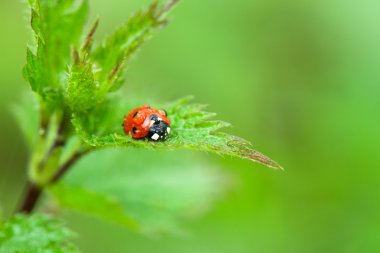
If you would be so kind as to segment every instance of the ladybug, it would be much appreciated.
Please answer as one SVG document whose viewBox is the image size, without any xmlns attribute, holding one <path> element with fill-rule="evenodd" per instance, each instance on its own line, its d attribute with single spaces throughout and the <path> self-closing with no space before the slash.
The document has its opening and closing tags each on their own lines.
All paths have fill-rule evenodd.
<svg viewBox="0 0 380 253">
<path fill-rule="evenodd" d="M 148 105 L 144 105 L 144 106 L 134 109 L 127 115 L 125 115 L 124 120 L 123 126 L 125 134 L 131 134 L 133 138 L 137 139 L 146 138 L 150 140 L 157 141 L 162 141 L 166 139 L 171 130 L 170 125 L 171 121 L 167 117 L 166 111 L 161 109 L 157 110 L 152 108 Z"/>
</svg>

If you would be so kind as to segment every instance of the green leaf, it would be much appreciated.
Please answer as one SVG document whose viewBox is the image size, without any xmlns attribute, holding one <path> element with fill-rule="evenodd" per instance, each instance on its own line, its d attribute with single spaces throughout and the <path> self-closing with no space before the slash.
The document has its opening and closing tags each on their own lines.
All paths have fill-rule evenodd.
<svg viewBox="0 0 380 253">
<path fill-rule="evenodd" d="M 96 79 L 102 84 L 107 86 L 110 91 L 118 89 L 123 83 L 122 75 L 123 71 L 123 66 L 129 62 L 133 54 L 152 34 L 156 30 L 162 27 L 167 23 L 166 16 L 177 1 L 168 1 L 165 5 L 159 4 L 159 1 L 153 1 L 151 5 L 146 10 L 138 12 L 133 16 L 123 25 L 108 37 L 90 53 L 90 58 L 96 65 L 99 70 L 97 74 Z"/>
<path fill-rule="evenodd" d="M 52 187 L 52 193 L 63 207 L 74 209 L 107 219 L 122 225 L 126 225 L 146 234 L 153 234 L 159 232 L 177 232 L 179 222 L 196 216 L 207 210 L 212 202 L 219 197 L 227 185 L 227 177 L 219 172 L 205 161 L 194 155 L 184 154 L 177 151 L 175 154 L 161 151 L 151 152 L 145 150 L 105 149 L 90 154 L 82 160 L 56 185 Z"/>
<path fill-rule="evenodd" d="M 98 82 L 94 78 L 93 69 L 91 63 L 86 63 L 80 62 L 72 66 L 69 74 L 69 78 L 67 87 L 65 93 L 65 100 L 66 104 L 70 107 L 73 112 L 79 112 L 77 113 L 85 112 L 92 108 L 97 106 L 102 100 L 105 96 L 105 92 L 101 89 Z"/>
<path fill-rule="evenodd" d="M 38 215 L 27 216 L 21 215 L 17 215 L 12 218 L 3 224 L 0 224 L 0 253 L 43 253 L 47 252 L 56 253 L 72 253 L 79 252 L 74 245 L 67 240 L 73 236 L 72 232 L 62 226 L 61 222 L 46 216 Z"/>
<path fill-rule="evenodd" d="M 61 89 L 65 84 L 67 67 L 70 62 L 71 50 L 71 46 L 79 46 L 79 39 L 86 19 L 88 7 L 87 0 L 39 0 L 35 1 L 30 1 L 31 9 L 31 26 L 35 36 L 35 44 L 28 48 L 27 53 L 27 63 L 24 69 L 24 75 L 31 85 L 32 90 L 40 94 L 45 102 L 53 108 L 59 105 L 62 101 L 62 94 Z"/>
<path fill-rule="evenodd" d="M 130 146 L 161 149 L 174 149 L 181 148 L 192 149 L 245 158 L 265 165 L 277 169 L 282 169 L 282 167 L 268 157 L 253 149 L 248 141 L 238 137 L 222 132 L 221 129 L 230 125 L 225 122 L 211 119 L 216 114 L 203 111 L 204 105 L 198 104 L 189 104 L 190 97 L 162 106 L 151 105 L 157 108 L 165 108 L 171 121 L 171 132 L 169 138 L 163 142 L 155 142 L 143 140 L 136 140 L 124 134 L 120 126 L 124 115 L 132 109 L 140 106 L 145 103 L 138 103 L 128 104 L 124 101 L 118 101 L 115 97 L 103 110 L 101 114 L 97 112 L 92 116 L 88 115 L 74 117 L 73 122 L 77 132 L 88 145 L 93 148 Z M 94 115 L 101 115 L 104 117 L 98 117 Z"/>
</svg>

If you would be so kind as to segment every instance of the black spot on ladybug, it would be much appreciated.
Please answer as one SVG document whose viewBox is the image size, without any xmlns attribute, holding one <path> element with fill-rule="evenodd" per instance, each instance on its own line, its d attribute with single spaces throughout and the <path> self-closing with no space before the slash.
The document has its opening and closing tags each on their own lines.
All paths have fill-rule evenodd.
<svg viewBox="0 0 380 253">
<path fill-rule="evenodd" d="M 134 126 L 132 130 L 134 134 L 135 133 L 137 132 L 137 128 L 135 127 Z"/>
<path fill-rule="evenodd" d="M 137 111 L 133 114 L 132 118 L 134 118 L 138 113 L 138 111 Z"/>
</svg>

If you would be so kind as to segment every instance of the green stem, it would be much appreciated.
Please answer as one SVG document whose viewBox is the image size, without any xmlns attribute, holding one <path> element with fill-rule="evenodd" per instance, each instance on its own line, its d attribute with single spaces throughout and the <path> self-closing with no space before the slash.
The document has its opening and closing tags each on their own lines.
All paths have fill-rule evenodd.
<svg viewBox="0 0 380 253">
<path fill-rule="evenodd" d="M 85 151 L 79 152 L 79 151 L 75 153 L 74 153 L 72 157 L 61 166 L 60 167 L 57 171 L 55 175 L 53 176 L 49 182 L 49 184 L 53 184 L 60 180 L 72 166 L 86 153 Z"/>
</svg>

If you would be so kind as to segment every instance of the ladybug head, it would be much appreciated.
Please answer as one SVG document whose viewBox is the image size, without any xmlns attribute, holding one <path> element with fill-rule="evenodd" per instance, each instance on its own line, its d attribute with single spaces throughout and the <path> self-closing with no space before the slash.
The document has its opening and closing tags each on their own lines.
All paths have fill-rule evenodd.
<svg viewBox="0 0 380 253">
<path fill-rule="evenodd" d="M 149 131 L 147 137 L 152 140 L 156 141 L 161 140 L 165 140 L 168 135 L 170 132 L 170 125 L 157 115 L 155 114 L 153 114 L 149 116 L 150 121 L 151 119 Z"/>
</svg>

